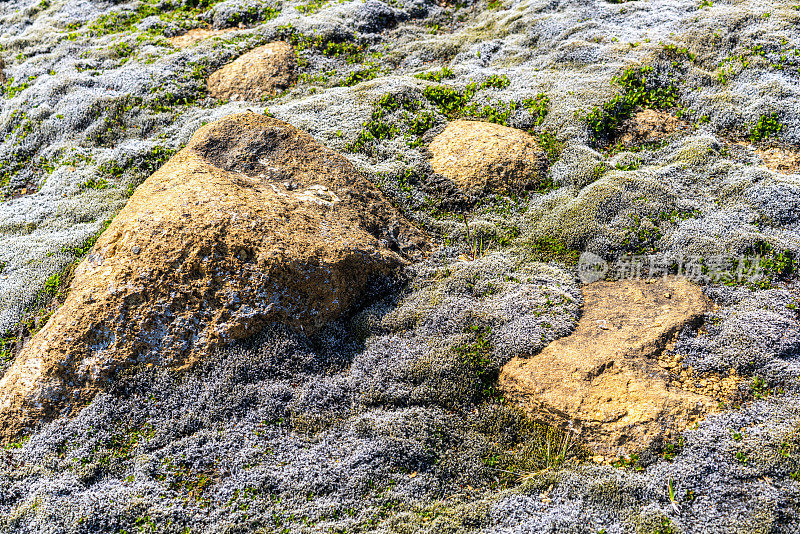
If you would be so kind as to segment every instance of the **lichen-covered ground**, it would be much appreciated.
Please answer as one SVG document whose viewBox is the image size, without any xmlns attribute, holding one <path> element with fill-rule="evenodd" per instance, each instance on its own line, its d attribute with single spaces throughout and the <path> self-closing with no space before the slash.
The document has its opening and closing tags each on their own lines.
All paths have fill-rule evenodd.
<svg viewBox="0 0 800 534">
<path fill-rule="evenodd" d="M 409 269 L 409 285 L 309 340 L 276 328 L 183 374 L 145 366 L 131 371 L 74 418 L 62 417 L 0 452 L 0 532 L 608 532 L 796 532 L 800 521 L 800 293 L 796 282 L 800 249 L 800 176 L 770 170 L 759 155 L 762 148 L 796 154 L 800 141 L 800 9 L 790 2 L 684 0 L 431 2 L 416 1 L 262 2 L 257 0 L 100 2 L 81 0 L 0 2 L 0 53 L 6 64 L 0 100 L 0 296 L 1 370 L 7 368 L 19 343 L 45 321 L 69 271 L 136 187 L 206 122 L 245 109 L 283 119 L 348 157 L 443 246 L 432 258 Z M 693 257 L 713 273 L 711 258 L 745 256 L 762 278 L 740 281 L 711 276 L 706 291 L 718 307 L 699 327 L 682 331 L 674 350 L 697 372 L 737 373 L 745 378 L 739 397 L 680 438 L 609 465 L 595 463 L 566 432 L 537 425 L 503 402 L 492 384 L 500 365 L 572 331 L 582 302 L 574 261 L 583 250 L 613 260 L 649 253 L 665 259 Z M 430 169 L 427 145 L 455 117 L 475 118 L 529 130 L 548 153 L 550 167 L 537 188 L 511 197 L 464 195 Z M 300 82 L 284 94 L 265 102 L 220 102 L 205 95 L 206 76 L 248 49 L 278 39 L 292 43 L 299 58 Z M 685 122 L 684 130 L 657 142 L 621 147 L 615 137 L 634 110 L 662 110 Z M 192 47 L 176 48 L 169 39 L 193 28 L 230 29 Z"/>
</svg>

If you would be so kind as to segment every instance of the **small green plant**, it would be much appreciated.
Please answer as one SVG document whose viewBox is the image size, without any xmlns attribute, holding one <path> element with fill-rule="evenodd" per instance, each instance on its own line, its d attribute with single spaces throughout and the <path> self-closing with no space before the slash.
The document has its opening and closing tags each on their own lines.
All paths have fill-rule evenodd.
<svg viewBox="0 0 800 534">
<path fill-rule="evenodd" d="M 441 113 L 449 118 L 453 118 L 459 114 L 464 107 L 473 97 L 477 89 L 476 84 L 472 83 L 467 85 L 463 91 L 444 85 L 431 86 L 427 87 L 423 90 L 423 96 L 438 108 Z"/>
<path fill-rule="evenodd" d="M 296 51 L 301 52 L 305 50 L 315 50 L 327 57 L 343 58 L 348 64 L 362 64 L 367 50 L 367 45 L 355 42 L 355 36 L 348 38 L 336 37 L 336 39 L 328 38 L 318 35 L 307 35 L 294 28 L 290 23 L 278 28 L 277 38 L 284 40 L 293 45 Z"/>
<path fill-rule="evenodd" d="M 763 399 L 769 397 L 772 393 L 771 389 L 769 388 L 764 379 L 756 375 L 752 379 L 750 386 L 750 390 L 754 398 L 759 399 Z"/>
<path fill-rule="evenodd" d="M 619 468 L 632 469 L 638 471 L 640 471 L 644 469 L 639 462 L 639 456 L 635 454 L 630 454 L 632 455 L 619 457 L 619 458 L 611 463 L 612 467 Z"/>
<path fill-rule="evenodd" d="M 600 179 L 606 172 L 608 168 L 605 162 L 601 162 L 593 167 L 592 171 L 591 182 L 594 182 Z"/>
<path fill-rule="evenodd" d="M 489 88 L 502 89 L 508 87 L 511 83 L 509 79 L 506 75 L 492 75 L 485 81 L 479 86 L 482 88 Z"/>
<path fill-rule="evenodd" d="M 2 450 L 13 450 L 22 448 L 29 440 L 31 436 L 25 436 L 15 441 L 12 441 L 2 446 Z"/>
<path fill-rule="evenodd" d="M 548 96 L 543 93 L 538 93 L 536 97 L 523 100 L 522 103 L 532 116 L 535 117 L 534 124 L 538 126 L 541 125 L 549 110 L 550 100 Z"/>
<path fill-rule="evenodd" d="M 638 169 L 641 165 L 641 160 L 636 159 L 632 161 L 627 163 L 617 163 L 615 166 L 616 169 L 624 171 L 633 171 Z"/>
<path fill-rule="evenodd" d="M 415 74 L 414 77 L 422 80 L 431 81 L 439 83 L 444 79 L 454 77 L 454 72 L 448 67 L 444 67 L 437 71 L 433 71 L 422 73 Z"/>
<path fill-rule="evenodd" d="M 680 507 L 677 500 L 675 492 L 673 480 L 669 479 L 667 484 L 668 488 L 668 496 L 672 507 L 675 512 L 678 513 L 680 512 Z"/>
<path fill-rule="evenodd" d="M 697 56 L 687 48 L 678 46 L 673 44 L 664 44 L 662 50 L 662 54 L 667 57 L 678 59 L 687 59 L 691 61 L 695 61 Z"/>
<path fill-rule="evenodd" d="M 5 85 L 0 87 L 0 94 L 9 99 L 12 98 L 26 89 L 30 86 L 37 76 L 31 75 L 24 82 L 14 85 L 14 77 L 9 77 Z"/>
<path fill-rule="evenodd" d="M 760 141 L 769 137 L 777 136 L 783 130 L 783 125 L 780 121 L 777 113 L 774 112 L 768 115 L 762 115 L 756 123 L 749 129 L 748 137 L 752 142 Z"/>
<path fill-rule="evenodd" d="M 598 107 L 593 108 L 588 114 L 582 115 L 595 141 L 607 140 L 633 113 L 639 107 L 658 109 L 668 109 L 673 107 L 677 104 L 678 96 L 678 87 L 673 81 L 664 85 L 655 78 L 654 68 L 650 66 L 627 69 L 620 75 L 611 79 L 623 89 L 623 93 L 617 95 L 611 100 Z"/>
<path fill-rule="evenodd" d="M 44 293 L 50 297 L 55 297 L 59 289 L 62 285 L 62 278 L 61 280 L 62 273 L 58 272 L 53 274 L 45 281 L 44 288 Z"/>
<path fill-rule="evenodd" d="M 409 120 L 407 122 L 410 134 L 418 135 L 422 135 L 430 129 L 435 123 L 435 118 L 433 112 L 423 112 L 414 116 Z"/>
<path fill-rule="evenodd" d="M 784 281 L 796 276 L 800 268 L 800 261 L 792 251 L 788 250 L 779 251 L 774 249 L 770 243 L 759 240 L 745 250 L 745 257 L 751 258 L 745 266 L 746 270 L 754 271 L 760 277 L 751 283 L 755 286 L 762 289 L 770 289 L 775 282 Z M 746 279 L 742 282 L 751 282 Z"/>
<path fill-rule="evenodd" d="M 402 133 L 400 126 L 394 122 L 385 120 L 386 116 L 401 109 L 407 112 L 415 112 L 421 102 L 402 99 L 391 93 L 387 93 L 373 103 L 374 107 L 370 121 L 364 123 L 362 129 L 357 136 L 355 141 L 347 145 L 345 149 L 352 152 L 364 150 L 369 143 L 376 140 L 393 139 Z M 405 113 L 405 124 L 409 129 L 409 134 L 419 136 L 432 127 L 435 121 L 432 113 L 423 112 L 413 117 Z M 419 143 L 419 138 L 415 141 L 410 143 L 414 146 Z"/>
<path fill-rule="evenodd" d="M 82 184 L 82 187 L 86 189 L 102 190 L 111 187 L 108 181 L 104 179 L 100 178 L 101 179 L 90 178 Z"/>
<path fill-rule="evenodd" d="M 326 4 L 328 3 L 328 0 L 312 0 L 303 5 L 296 6 L 297 11 L 305 15 L 316 13 Z"/>
<path fill-rule="evenodd" d="M 669 461 L 673 461 L 676 456 L 683 450 L 684 445 L 684 441 L 683 436 L 679 436 L 675 442 L 668 442 L 664 444 L 661 451 L 661 455 L 664 460 Z"/>
<path fill-rule="evenodd" d="M 113 49 L 116 57 L 123 59 L 127 59 L 134 51 L 134 47 L 130 44 L 126 42 L 121 42 L 114 45 Z"/>
<path fill-rule="evenodd" d="M 654 528 L 648 531 L 651 534 L 677 534 L 677 531 L 668 517 L 663 516 L 658 522 Z"/>
<path fill-rule="evenodd" d="M 469 342 L 453 347 L 452 351 L 460 360 L 462 365 L 466 366 L 468 372 L 475 380 L 475 391 L 473 400 L 477 402 L 483 399 L 494 397 L 498 394 L 494 384 L 499 370 L 491 358 L 493 347 L 490 341 L 491 328 L 479 325 L 474 325 L 467 328 L 465 332 L 471 334 L 472 338 Z"/>
<path fill-rule="evenodd" d="M 370 66 L 366 68 L 356 70 L 351 73 L 342 81 L 340 85 L 345 86 L 352 86 L 365 81 L 371 80 L 377 77 L 380 71 L 379 67 L 375 65 L 376 66 Z"/>
<path fill-rule="evenodd" d="M 539 146 L 544 150 L 550 164 L 554 163 L 560 156 L 564 146 L 564 142 L 559 140 L 555 135 L 549 132 L 543 132 L 538 135 Z"/>
</svg>

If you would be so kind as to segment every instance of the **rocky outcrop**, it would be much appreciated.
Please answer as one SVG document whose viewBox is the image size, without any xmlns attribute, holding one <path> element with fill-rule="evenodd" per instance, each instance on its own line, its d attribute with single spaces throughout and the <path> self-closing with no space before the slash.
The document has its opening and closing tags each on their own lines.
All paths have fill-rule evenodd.
<svg viewBox="0 0 800 534">
<path fill-rule="evenodd" d="M 188 145 L 142 184 L 76 270 L 67 300 L 40 332 L 30 340 L 0 382 L 0 439 L 8 439 L 37 421 L 67 409 L 76 410 L 93 397 L 114 374 L 134 364 L 148 362 L 176 367 L 187 366 L 223 344 L 249 336 L 276 321 L 310 334 L 359 303 L 369 291 L 395 276 L 407 256 L 425 247 L 422 237 L 345 158 L 321 146 L 309 135 L 275 119 L 250 113 L 231 116 L 197 130 Z"/>
<path fill-rule="evenodd" d="M 616 282 L 598 282 L 584 286 L 584 312 L 574 333 L 550 344 L 540 353 L 530 357 L 517 357 L 504 366 L 498 383 L 505 393 L 519 402 L 524 409 L 537 417 L 559 425 L 570 424 L 579 431 L 586 444 L 599 454 L 613 457 L 643 449 L 655 440 L 683 430 L 719 404 L 712 396 L 687 391 L 679 387 L 679 377 L 671 375 L 667 369 L 672 363 L 658 360 L 668 343 L 681 328 L 699 319 L 711 307 L 700 287 L 683 280 L 669 278 L 653 280 L 627 280 Z"/>
<path fill-rule="evenodd" d="M 211 74 L 208 80 L 208 91 L 211 97 L 233 100 L 260 100 L 265 97 L 273 96 L 291 87 L 296 82 L 296 59 L 293 48 L 285 42 L 273 42 L 256 48 L 242 55 L 232 62 Z"/>
<path fill-rule="evenodd" d="M 434 138 L 429 147 L 432 158 L 431 163 L 433 170 L 451 180 L 464 190 L 474 192 L 480 191 L 506 193 L 521 191 L 534 186 L 541 178 L 546 159 L 532 136 L 520 130 L 500 125 L 477 121 L 457 120 L 450 123 L 443 132 Z"/>
</svg>

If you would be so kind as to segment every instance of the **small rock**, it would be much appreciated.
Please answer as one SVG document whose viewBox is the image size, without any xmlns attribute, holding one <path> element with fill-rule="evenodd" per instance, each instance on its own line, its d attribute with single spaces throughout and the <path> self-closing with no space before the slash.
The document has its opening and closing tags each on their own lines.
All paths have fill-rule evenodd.
<svg viewBox="0 0 800 534">
<path fill-rule="evenodd" d="M 800 170 L 800 150 L 794 148 L 782 147 L 769 147 L 754 150 L 761 157 L 766 167 L 772 170 L 786 174 L 792 174 Z"/>
<path fill-rule="evenodd" d="M 273 96 L 291 87 L 296 80 L 296 59 L 293 48 L 286 42 L 272 42 L 254 49 L 244 54 L 229 64 L 212 73 L 208 80 L 208 91 L 210 96 L 221 99 L 261 101 L 264 97 Z"/>
<path fill-rule="evenodd" d="M 187 48 L 195 45 L 202 41 L 215 37 L 219 37 L 232 31 L 236 31 L 236 28 L 216 30 L 201 28 L 193 29 L 181 35 L 167 39 L 168 42 L 173 46 L 179 49 Z"/>
<path fill-rule="evenodd" d="M 689 128 L 686 123 L 665 112 L 648 109 L 635 114 L 623 124 L 619 134 L 615 141 L 623 145 L 629 146 L 643 143 L 661 141 L 671 134 Z"/>
<path fill-rule="evenodd" d="M 457 120 L 450 123 L 443 132 L 434 138 L 429 147 L 432 157 L 431 164 L 434 171 L 453 181 L 465 191 L 476 192 L 480 191 L 506 193 L 528 189 L 534 186 L 541 178 L 546 159 L 533 137 L 523 131 L 495 124 L 476 121 Z"/>
</svg>

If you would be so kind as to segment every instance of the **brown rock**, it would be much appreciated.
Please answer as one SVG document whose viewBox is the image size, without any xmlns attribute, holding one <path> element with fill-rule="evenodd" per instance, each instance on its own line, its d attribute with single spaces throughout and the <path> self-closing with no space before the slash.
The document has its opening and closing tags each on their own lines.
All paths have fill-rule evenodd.
<svg viewBox="0 0 800 534">
<path fill-rule="evenodd" d="M 535 185 L 540 179 L 545 161 L 545 157 L 532 136 L 520 130 L 490 123 L 475 121 L 457 120 L 450 123 L 443 132 L 434 138 L 429 147 L 432 158 L 431 164 L 434 171 L 443 175 L 467 191 L 489 191 L 503 193 L 523 190 Z"/>
<path fill-rule="evenodd" d="M 571 424 L 578 430 L 588 446 L 598 453 L 613 457 L 641 450 L 658 437 L 667 437 L 686 428 L 704 414 L 716 409 L 717 403 L 710 397 L 691 393 L 672 386 L 669 372 L 658 365 L 657 357 L 678 330 L 698 319 L 710 306 L 699 287 L 684 280 L 669 278 L 647 284 L 643 281 L 597 282 L 583 287 L 584 312 L 575 331 L 571 335 L 553 342 L 540 353 L 529 358 L 517 357 L 504 366 L 498 384 L 511 398 L 516 398 L 529 413 L 554 424 Z"/>
<path fill-rule="evenodd" d="M 780 172 L 784 174 L 791 174 L 800 171 L 800 150 L 786 147 L 768 147 L 770 148 L 756 149 L 756 153 L 761 157 L 766 167 L 774 171 Z"/>
<path fill-rule="evenodd" d="M 28 342 L 0 382 L 0 441 L 9 439 L 40 419 L 52 417 L 63 409 L 76 411 L 107 385 L 109 377 L 135 363 L 147 362 L 176 367 L 187 366 L 222 344 L 252 335 L 275 321 L 310 334 L 359 303 L 375 284 L 393 277 L 405 262 L 403 250 L 423 247 L 422 237 L 344 157 L 321 146 L 311 136 L 277 120 L 251 113 L 230 116 L 199 129 L 186 147 L 143 183 L 76 269 L 67 299 L 45 326 Z"/>
<path fill-rule="evenodd" d="M 635 114 L 622 125 L 620 132 L 615 141 L 623 145 L 627 146 L 651 142 L 657 142 L 663 140 L 673 133 L 688 129 L 688 125 L 684 122 L 665 112 L 647 109 Z"/>
<path fill-rule="evenodd" d="M 188 31 L 181 35 L 169 38 L 166 40 L 173 46 L 180 49 L 190 47 L 204 40 L 214 37 L 218 37 L 236 30 L 237 32 L 238 28 L 232 28 L 216 30 L 201 28 L 197 28 Z"/>
<path fill-rule="evenodd" d="M 0 84 L 5 84 L 7 80 L 5 75 L 4 72 L 5 66 L 4 61 L 1 56 L 0 59 Z"/>
<path fill-rule="evenodd" d="M 213 97 L 222 99 L 239 100 L 260 100 L 265 97 L 277 94 L 289 88 L 296 80 L 296 58 L 292 47 L 284 42 L 273 42 L 254 49 L 242 55 L 231 63 L 212 73 L 208 80 L 208 92 Z"/>
</svg>

